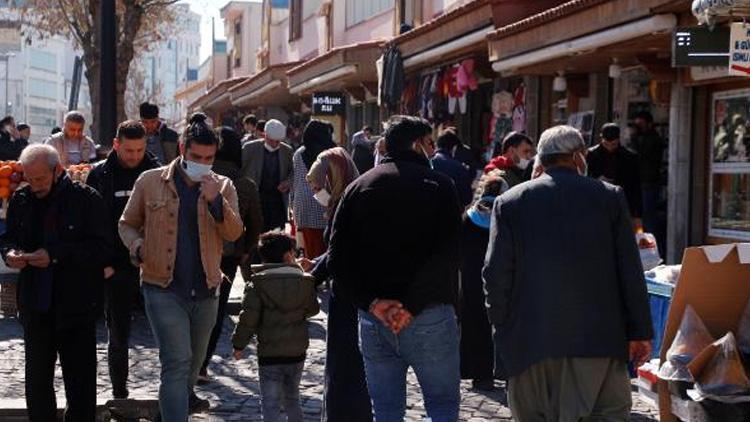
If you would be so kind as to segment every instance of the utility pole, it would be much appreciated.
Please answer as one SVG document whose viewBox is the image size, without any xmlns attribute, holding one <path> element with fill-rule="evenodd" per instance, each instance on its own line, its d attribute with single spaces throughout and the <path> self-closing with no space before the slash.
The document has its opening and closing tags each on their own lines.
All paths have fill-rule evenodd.
<svg viewBox="0 0 750 422">
<path fill-rule="evenodd" d="M 9 59 L 16 54 L 8 52 L 1 55 L 2 59 L 5 63 L 5 75 L 4 73 L 5 81 L 5 92 L 4 105 L 5 115 L 9 115 L 12 113 L 9 92 Z"/>
<path fill-rule="evenodd" d="M 100 0 L 100 15 L 97 32 L 101 41 L 99 58 L 100 64 L 99 86 L 100 90 L 97 114 L 99 144 L 111 145 L 116 130 L 117 122 L 116 78 L 117 68 L 117 53 L 116 36 L 117 24 L 115 4 L 115 0 Z"/>
</svg>

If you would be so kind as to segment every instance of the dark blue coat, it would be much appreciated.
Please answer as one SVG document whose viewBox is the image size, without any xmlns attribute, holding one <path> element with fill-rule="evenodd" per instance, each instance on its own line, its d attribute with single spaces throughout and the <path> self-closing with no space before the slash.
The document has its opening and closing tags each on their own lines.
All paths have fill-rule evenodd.
<svg viewBox="0 0 750 422">
<path fill-rule="evenodd" d="M 621 188 L 601 181 L 581 176 L 569 169 L 551 168 L 542 177 L 515 187 L 497 199 L 494 206 L 487 257 L 483 272 L 490 319 L 499 331 L 501 353 L 509 376 L 517 376 L 529 367 L 545 359 L 571 357 L 628 359 L 628 341 L 652 339 L 653 335 L 648 297 L 642 268 L 626 200 Z"/>
<path fill-rule="evenodd" d="M 461 162 L 454 158 L 448 153 L 439 149 L 431 160 L 434 170 L 444 174 L 452 179 L 456 187 L 462 207 L 465 207 L 471 203 L 473 196 L 471 188 L 472 178 L 469 170 Z"/>
</svg>

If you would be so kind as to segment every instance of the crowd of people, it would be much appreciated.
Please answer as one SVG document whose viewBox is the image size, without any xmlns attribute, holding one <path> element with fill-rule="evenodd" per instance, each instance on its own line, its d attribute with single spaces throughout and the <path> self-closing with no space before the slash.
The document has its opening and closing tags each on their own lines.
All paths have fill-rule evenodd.
<svg viewBox="0 0 750 422">
<path fill-rule="evenodd" d="M 282 121 L 245 116 L 241 133 L 230 127 L 211 127 L 205 114 L 192 114 L 182 135 L 161 122 L 157 105 L 143 103 L 139 120 L 122 121 L 107 157 L 97 162 L 97 146 L 84 133 L 85 119 L 77 111 L 66 114 L 62 130 L 43 143 L 27 145 L 28 126 L 0 120 L 0 151 L 20 160 L 27 184 L 9 200 L 6 231 L 0 237 L 0 253 L 9 267 L 19 270 L 19 307 L 26 352 L 26 398 L 30 421 L 54 421 L 56 406 L 53 382 L 56 358 L 60 357 L 67 401 L 66 421 L 94 421 L 96 408 L 96 320 L 103 306 L 108 333 L 108 364 L 114 399 L 128 399 L 128 355 L 131 315 L 141 299 L 157 344 L 161 366 L 159 404 L 161 421 L 180 421 L 211 406 L 194 392 L 195 384 L 213 382 L 209 370 L 225 318 L 229 291 L 239 269 L 246 285 L 242 309 L 231 339 L 236 360 L 244 359 L 247 346 L 254 340 L 264 421 L 302 421 L 299 391 L 309 339 L 306 320 L 319 312 L 318 291 L 329 288 L 323 421 L 403 421 L 406 409 L 406 372 L 411 367 L 419 381 L 427 414 L 434 422 L 457 421 L 461 402 L 460 379 L 471 379 L 473 389 L 493 390 L 497 379 L 507 380 L 509 402 L 515 419 L 522 421 L 602 419 L 628 420 L 631 404 L 629 369 L 650 359 L 652 330 L 648 300 L 632 224 L 647 206 L 635 176 L 648 173 L 635 154 L 619 145 L 619 127 L 609 123 L 602 128 L 600 145 L 589 150 L 578 130 L 567 126 L 550 127 L 536 142 L 523 133 L 508 134 L 483 172 L 453 128 L 436 133 L 428 121 L 411 116 L 393 116 L 378 140 L 369 126 L 353 135 L 350 151 L 335 144 L 332 124 L 313 119 L 305 125 L 298 148 L 286 143 L 288 130 Z M 66 166 L 95 161 L 85 184 L 71 181 Z"/>
</svg>

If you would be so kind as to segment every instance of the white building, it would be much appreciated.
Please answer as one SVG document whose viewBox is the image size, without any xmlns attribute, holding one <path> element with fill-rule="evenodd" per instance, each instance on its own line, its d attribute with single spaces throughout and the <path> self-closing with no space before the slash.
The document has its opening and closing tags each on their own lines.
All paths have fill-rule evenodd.
<svg viewBox="0 0 750 422">
<path fill-rule="evenodd" d="M 229 78 L 254 74 L 257 70 L 256 62 L 257 52 L 261 45 L 261 31 L 263 12 L 263 3 L 259 1 L 229 1 L 221 10 L 221 16 L 224 20 L 225 34 L 229 58 Z"/>
<path fill-rule="evenodd" d="M 157 103 L 160 107 L 160 117 L 166 120 L 168 124 L 173 125 L 184 118 L 184 110 L 175 100 L 175 93 L 198 80 L 198 68 L 200 64 L 200 53 L 201 39 L 200 28 L 201 16 L 191 11 L 188 4 L 178 4 L 173 6 L 177 11 L 176 29 L 171 31 L 172 36 L 159 43 L 134 62 L 130 71 L 143 72 L 145 94 L 139 97 Z M 139 116 L 129 116 L 134 119 Z"/>
<path fill-rule="evenodd" d="M 62 37 L 53 37 L 42 40 L 33 38 L 30 44 L 21 41 L 21 30 L 19 26 L 17 42 L 9 23 L 18 18 L 7 9 L 1 9 L 0 18 L 3 34 L 3 42 L 0 48 L 0 115 L 13 115 L 18 123 L 25 122 L 31 126 L 31 141 L 40 141 L 48 137 L 53 127 L 62 125 L 63 116 L 68 110 L 73 77 L 75 58 L 82 53 L 76 50 L 72 41 Z M 91 118 L 91 105 L 86 78 L 82 74 L 79 96 L 76 108 L 84 114 L 89 122 Z"/>
</svg>

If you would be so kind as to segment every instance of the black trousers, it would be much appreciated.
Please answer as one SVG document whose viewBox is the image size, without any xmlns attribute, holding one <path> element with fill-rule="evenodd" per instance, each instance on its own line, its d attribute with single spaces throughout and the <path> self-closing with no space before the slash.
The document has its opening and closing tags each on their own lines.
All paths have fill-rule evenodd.
<svg viewBox="0 0 750 422">
<path fill-rule="evenodd" d="M 210 363 L 211 358 L 214 354 L 220 337 L 222 332 L 223 322 L 227 313 L 227 305 L 233 282 L 237 272 L 240 261 L 238 257 L 231 256 L 227 257 L 223 257 L 220 265 L 222 273 L 228 277 L 230 282 L 223 280 L 220 289 L 220 293 L 217 316 L 216 322 L 212 330 L 207 350 L 206 357 L 200 370 L 200 374 L 206 374 L 208 364 Z"/>
<path fill-rule="evenodd" d="M 129 370 L 129 341 L 133 308 L 139 299 L 140 292 L 139 287 L 139 270 L 133 267 L 124 269 L 117 269 L 113 277 L 105 282 L 105 291 L 106 305 L 105 312 L 109 338 L 108 345 L 108 359 L 109 373 L 113 388 L 113 397 L 118 398 L 127 398 L 128 394 L 127 385 Z"/>
<path fill-rule="evenodd" d="M 54 378 L 55 366 L 58 356 L 61 364 L 67 402 L 64 420 L 72 422 L 91 422 L 95 421 L 96 405 L 96 369 L 97 365 L 95 324 L 94 319 L 71 328 L 57 329 L 54 315 L 48 314 L 26 313 L 22 316 L 24 331 L 25 352 L 26 400 L 29 420 L 44 422 L 55 421 L 57 406 L 54 388 Z"/>
<path fill-rule="evenodd" d="M 334 288 L 330 296 L 328 318 L 328 329 L 326 347 L 326 359 L 323 409 L 322 414 L 322 420 L 328 422 L 346 421 L 367 422 L 373 421 L 371 403 L 366 381 L 363 359 L 359 348 L 358 327 L 358 312 L 356 307 L 350 302 L 343 299 L 337 295 Z"/>
</svg>

